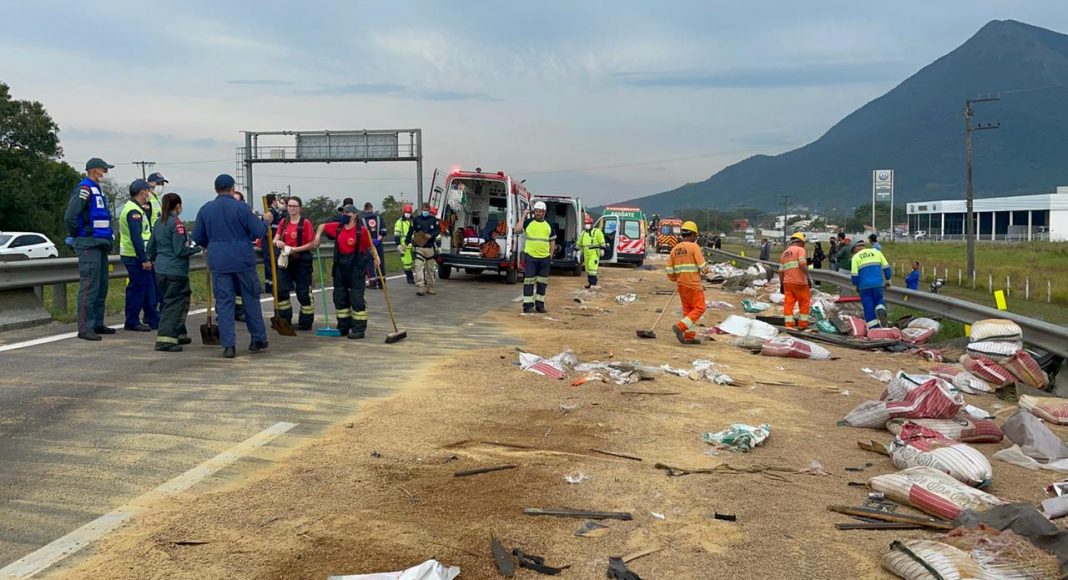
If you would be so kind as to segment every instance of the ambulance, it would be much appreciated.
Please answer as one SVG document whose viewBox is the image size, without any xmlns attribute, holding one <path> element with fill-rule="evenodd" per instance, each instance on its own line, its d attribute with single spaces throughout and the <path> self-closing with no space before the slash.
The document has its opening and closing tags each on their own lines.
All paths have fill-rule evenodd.
<svg viewBox="0 0 1068 580">
<path fill-rule="evenodd" d="M 607 247 L 605 255 L 600 260 L 600 264 L 634 264 L 640 267 L 644 262 L 646 255 L 646 246 L 647 226 L 644 215 L 639 208 L 617 207 L 606 207 L 603 213 L 594 226 L 604 232 Z"/>
<path fill-rule="evenodd" d="M 556 235 L 555 252 L 550 261 L 551 268 L 565 270 L 573 276 L 580 276 L 583 268 L 581 253 L 578 248 L 578 242 L 583 230 L 583 221 L 584 211 L 580 198 L 569 196 L 556 196 L 536 195 L 531 198 L 532 205 L 539 201 L 546 203 L 546 212 L 545 219 L 552 225 Z"/>
</svg>

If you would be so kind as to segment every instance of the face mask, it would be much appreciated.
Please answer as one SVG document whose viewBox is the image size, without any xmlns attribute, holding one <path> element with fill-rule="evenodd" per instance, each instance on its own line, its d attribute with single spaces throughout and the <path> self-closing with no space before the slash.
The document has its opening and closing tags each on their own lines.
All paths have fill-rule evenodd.
<svg viewBox="0 0 1068 580">
<path fill-rule="evenodd" d="M 154 187 L 154 191 L 157 193 L 161 193 L 163 191 L 164 187 L 162 185 L 158 185 Z"/>
<path fill-rule="evenodd" d="M 412 216 L 412 214 L 407 212 L 403 214 L 403 217 L 406 219 L 410 219 Z"/>
<path fill-rule="evenodd" d="M 589 230 L 593 227 L 592 226 L 591 224 L 585 224 L 584 227 L 584 229 L 588 231 Z"/>
<path fill-rule="evenodd" d="M 427 211 L 421 211 L 420 214 L 423 217 L 429 217 L 429 212 Z"/>
</svg>

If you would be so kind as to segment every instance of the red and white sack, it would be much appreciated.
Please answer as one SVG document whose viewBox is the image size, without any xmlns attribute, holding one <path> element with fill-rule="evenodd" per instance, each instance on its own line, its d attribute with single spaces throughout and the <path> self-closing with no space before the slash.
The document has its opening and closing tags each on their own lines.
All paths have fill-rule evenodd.
<svg viewBox="0 0 1068 580">
<path fill-rule="evenodd" d="M 983 454 L 971 446 L 951 439 L 936 431 L 912 422 L 906 422 L 888 448 L 893 464 L 900 469 L 921 466 L 931 467 L 949 475 L 958 481 L 974 487 L 985 488 L 992 480 L 992 466 Z"/>
<path fill-rule="evenodd" d="M 941 324 L 934 319 L 921 317 L 922 318 L 915 318 L 908 322 L 907 328 L 912 329 L 932 329 L 936 334 L 941 328 Z"/>
<path fill-rule="evenodd" d="M 957 416 L 964 403 L 960 395 L 944 381 L 933 379 L 907 393 L 902 401 L 865 401 L 859 405 L 842 420 L 842 424 L 856 427 L 883 428 L 890 419 L 899 418 L 949 418 Z"/>
<path fill-rule="evenodd" d="M 886 423 L 886 429 L 895 435 L 899 433 L 904 423 L 912 422 L 940 433 L 950 439 L 965 443 L 997 443 L 1002 441 L 1004 437 L 1003 431 L 994 420 L 986 419 L 978 419 L 961 412 L 958 416 L 948 419 L 892 419 Z"/>
<path fill-rule="evenodd" d="M 933 375 L 950 381 L 953 386 L 965 393 L 970 394 L 991 394 L 996 390 L 989 383 L 966 370 L 956 365 L 939 365 L 928 371 Z"/>
<path fill-rule="evenodd" d="M 896 473 L 877 476 L 870 479 L 868 483 L 872 491 L 885 493 L 887 499 L 912 506 L 928 514 L 950 520 L 954 519 L 964 510 L 982 512 L 1007 502 L 997 497 L 961 483 L 947 474 L 930 467 L 920 466 L 903 470 Z"/>
<path fill-rule="evenodd" d="M 1023 333 L 1018 324 L 1010 320 L 1004 319 L 987 319 L 974 322 L 971 326 L 970 339 L 973 342 L 990 341 L 1000 341 L 1021 342 L 1023 339 Z"/>
<path fill-rule="evenodd" d="M 974 357 L 968 354 L 965 354 L 960 357 L 959 361 L 965 369 L 982 379 L 988 382 L 995 387 L 1002 387 L 1010 384 L 1015 381 L 1015 376 L 1003 367 L 987 357 L 979 356 Z"/>
<path fill-rule="evenodd" d="M 903 371 L 898 371 L 888 383 L 879 400 L 890 401 L 901 401 L 906 397 L 907 393 L 921 386 L 932 379 L 938 378 L 932 375 L 910 374 Z"/>
<path fill-rule="evenodd" d="M 871 340 L 902 340 L 903 336 L 901 330 L 896 328 L 872 328 L 867 330 L 867 338 Z"/>
<path fill-rule="evenodd" d="M 761 354 L 765 356 L 822 360 L 828 360 L 832 357 L 830 351 L 814 343 L 789 336 L 782 336 L 765 341 L 762 346 Z"/>
<path fill-rule="evenodd" d="M 1029 411 L 1034 415 L 1048 422 L 1061 425 L 1068 424 L 1068 399 L 1063 399 L 1055 397 L 1039 397 L 1028 395 L 1020 395 L 1017 405 L 1021 408 Z"/>
<path fill-rule="evenodd" d="M 984 357 L 989 358 L 995 362 L 1002 363 L 1010 358 L 1023 348 L 1022 342 L 984 341 L 981 342 L 973 342 L 969 344 L 966 350 L 967 354 L 974 357 Z"/>
<path fill-rule="evenodd" d="M 935 335 L 937 331 L 931 328 L 913 328 L 911 327 L 901 330 L 902 339 L 912 344 L 921 344 L 925 343 Z"/>
<path fill-rule="evenodd" d="M 1020 382 L 1039 389 L 1045 389 L 1049 383 L 1049 378 L 1035 359 L 1025 350 L 1019 350 L 1008 360 L 1000 364 L 1013 375 Z"/>
<path fill-rule="evenodd" d="M 852 337 L 865 337 L 867 333 L 867 326 L 864 320 L 858 317 L 840 314 L 838 318 L 846 324 L 846 331 L 845 333 Z"/>
</svg>

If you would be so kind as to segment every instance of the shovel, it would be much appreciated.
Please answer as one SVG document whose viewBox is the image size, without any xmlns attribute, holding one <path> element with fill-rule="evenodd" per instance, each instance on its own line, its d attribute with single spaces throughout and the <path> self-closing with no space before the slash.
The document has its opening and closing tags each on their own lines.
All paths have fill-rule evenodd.
<svg viewBox="0 0 1068 580">
<path fill-rule="evenodd" d="M 650 329 L 646 330 L 636 330 L 636 333 L 639 338 L 656 339 L 655 329 L 663 317 L 674 298 L 677 293 L 677 288 L 671 295 Z"/>
<path fill-rule="evenodd" d="M 323 306 L 324 321 L 327 327 L 317 328 L 315 332 L 317 336 L 337 337 L 341 336 L 340 330 L 330 326 L 327 303 L 325 295 L 325 280 L 323 272 L 323 263 L 318 245 L 316 248 L 316 256 L 318 264 L 320 283 L 320 296 Z"/>
<path fill-rule="evenodd" d="M 206 267 L 207 309 L 207 322 L 199 327 L 203 344 L 211 346 L 216 346 L 221 344 L 219 327 L 213 321 L 212 313 L 213 311 L 213 289 L 212 289 L 210 268 Z"/>
<path fill-rule="evenodd" d="M 272 329 L 276 330 L 280 335 L 287 336 L 297 336 L 296 332 L 289 321 L 283 319 L 278 316 L 278 284 L 276 259 L 274 251 L 271 225 L 267 229 L 267 249 L 269 256 L 271 266 L 272 286 L 274 313 L 270 320 Z M 262 198 L 265 213 L 269 211 L 269 207 L 266 196 Z"/>
<path fill-rule="evenodd" d="M 394 330 L 394 332 L 386 336 L 385 343 L 390 344 L 395 343 L 407 337 L 407 332 L 398 330 L 396 321 L 389 296 L 385 278 L 378 263 L 374 262 L 377 275 L 382 284 L 382 288 L 388 311 Z M 373 247 L 371 251 L 375 251 Z"/>
</svg>

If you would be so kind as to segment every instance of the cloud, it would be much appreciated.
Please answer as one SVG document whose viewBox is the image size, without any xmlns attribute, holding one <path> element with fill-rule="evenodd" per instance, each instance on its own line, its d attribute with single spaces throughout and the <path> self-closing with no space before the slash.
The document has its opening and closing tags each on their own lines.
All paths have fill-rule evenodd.
<svg viewBox="0 0 1068 580">
<path fill-rule="evenodd" d="M 125 143 L 148 142 L 157 147 L 181 147 L 197 149 L 210 149 L 225 145 L 216 139 L 208 138 L 189 138 L 175 135 L 144 132 L 125 132 L 74 127 L 61 130 L 61 139 L 68 140 L 98 142 L 104 141 Z"/>
<path fill-rule="evenodd" d="M 296 94 L 307 95 L 330 96 L 391 94 L 403 92 L 407 88 L 403 85 L 383 83 L 359 83 L 355 84 L 335 85 L 321 85 L 317 88 L 304 90 L 298 90 Z"/>
<path fill-rule="evenodd" d="M 638 88 L 747 89 L 797 87 L 812 87 L 867 83 L 902 78 L 902 62 L 888 61 L 884 62 L 850 63 L 809 63 L 792 66 L 780 66 L 718 71 L 703 71 L 697 70 L 657 72 L 618 72 L 609 76 L 616 84 Z"/>
<path fill-rule="evenodd" d="M 497 101 L 502 100 L 482 93 L 472 93 L 464 92 L 439 90 L 441 91 L 425 91 L 412 94 L 411 97 L 423 100 L 434 101 L 453 101 L 474 100 Z"/>
<path fill-rule="evenodd" d="M 227 84 L 236 85 L 265 86 L 292 86 L 295 82 L 277 79 L 240 79 L 238 80 L 232 80 L 226 81 Z"/>
</svg>

